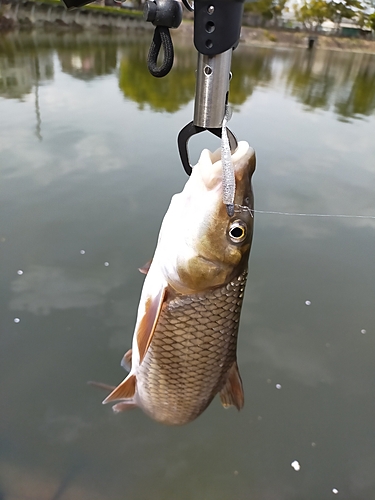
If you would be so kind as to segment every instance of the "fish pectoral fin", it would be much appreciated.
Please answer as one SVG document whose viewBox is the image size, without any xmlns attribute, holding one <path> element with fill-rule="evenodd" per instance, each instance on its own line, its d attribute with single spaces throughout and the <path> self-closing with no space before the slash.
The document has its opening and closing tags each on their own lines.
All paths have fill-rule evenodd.
<svg viewBox="0 0 375 500">
<path fill-rule="evenodd" d="M 112 401 L 124 399 L 130 399 L 134 397 L 136 386 L 136 375 L 132 375 L 127 377 L 112 391 L 102 403 L 103 405 Z"/>
<path fill-rule="evenodd" d="M 229 371 L 227 379 L 225 384 L 223 388 L 220 392 L 220 397 L 223 407 L 227 408 L 231 406 L 235 406 L 239 410 L 243 409 L 244 401 L 244 396 L 241 378 L 239 372 L 237 362 L 235 361 Z"/>
<path fill-rule="evenodd" d="M 132 349 L 129 349 L 125 354 L 122 359 L 121 361 L 121 365 L 125 370 L 129 372 L 131 371 L 132 361 Z"/>
<path fill-rule="evenodd" d="M 152 262 L 152 259 L 150 259 L 150 260 L 143 265 L 143 266 L 138 268 L 139 271 L 143 274 L 147 275 L 148 272 Z"/>
<path fill-rule="evenodd" d="M 140 321 L 136 333 L 136 335 L 139 353 L 139 364 L 141 364 L 152 340 L 161 311 L 163 304 L 166 299 L 167 291 L 167 287 L 163 286 L 155 296 L 149 296 L 146 302 L 144 315 Z"/>
</svg>

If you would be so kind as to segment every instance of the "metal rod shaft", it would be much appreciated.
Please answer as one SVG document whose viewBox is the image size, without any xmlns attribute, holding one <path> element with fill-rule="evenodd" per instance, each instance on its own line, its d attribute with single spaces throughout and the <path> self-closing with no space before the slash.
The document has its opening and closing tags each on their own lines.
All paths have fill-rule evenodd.
<svg viewBox="0 0 375 500">
<path fill-rule="evenodd" d="M 198 59 L 194 115 L 193 125 L 205 128 L 220 128 L 224 117 L 229 87 L 230 73 L 232 54 L 232 48 L 222 53 L 214 56 L 209 56 L 198 53 Z"/>
</svg>

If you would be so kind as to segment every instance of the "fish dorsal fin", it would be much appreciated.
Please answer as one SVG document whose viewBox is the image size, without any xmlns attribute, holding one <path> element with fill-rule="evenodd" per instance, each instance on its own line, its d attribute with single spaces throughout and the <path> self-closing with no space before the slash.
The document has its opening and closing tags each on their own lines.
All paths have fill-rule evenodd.
<svg viewBox="0 0 375 500">
<path fill-rule="evenodd" d="M 136 375 L 132 375 L 127 377 L 111 392 L 103 402 L 105 404 L 112 401 L 124 399 L 129 399 L 134 397 L 136 386 Z"/>
<path fill-rule="evenodd" d="M 145 263 L 142 267 L 138 268 L 139 271 L 143 274 L 147 275 L 148 272 L 150 268 L 152 261 L 152 259 L 151 259 Z"/>
<path fill-rule="evenodd" d="M 237 362 L 235 361 L 229 371 L 227 379 L 225 384 L 223 388 L 220 392 L 220 398 L 223 406 L 227 408 L 231 406 L 235 406 L 239 410 L 243 409 L 244 401 L 244 396 L 241 378 L 239 372 Z"/>
<path fill-rule="evenodd" d="M 149 296 L 146 301 L 144 314 L 139 323 L 136 334 L 137 342 L 139 353 L 139 365 L 143 360 L 145 355 L 150 345 L 159 317 L 164 301 L 166 300 L 167 288 L 163 286 L 155 297 Z"/>
</svg>

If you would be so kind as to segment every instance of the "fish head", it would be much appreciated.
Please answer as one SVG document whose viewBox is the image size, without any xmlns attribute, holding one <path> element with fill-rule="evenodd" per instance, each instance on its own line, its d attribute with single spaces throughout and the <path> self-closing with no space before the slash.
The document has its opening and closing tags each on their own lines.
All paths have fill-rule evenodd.
<svg viewBox="0 0 375 500">
<path fill-rule="evenodd" d="M 232 156 L 235 178 L 234 214 L 229 216 L 223 200 L 223 176 L 220 149 L 212 153 L 206 149 L 201 154 L 200 158 L 182 192 L 175 195 L 165 216 L 159 236 L 158 249 L 159 260 L 162 264 L 162 272 L 169 285 L 178 293 L 194 293 L 214 288 L 230 282 L 247 268 L 253 232 L 253 196 L 251 180 L 255 167 L 255 152 L 246 142 L 241 141 Z"/>
</svg>

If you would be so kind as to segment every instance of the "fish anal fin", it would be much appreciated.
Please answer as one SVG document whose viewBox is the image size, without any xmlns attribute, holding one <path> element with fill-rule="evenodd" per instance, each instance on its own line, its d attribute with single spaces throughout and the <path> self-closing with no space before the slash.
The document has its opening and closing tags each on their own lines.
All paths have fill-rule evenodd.
<svg viewBox="0 0 375 500">
<path fill-rule="evenodd" d="M 231 406 L 235 406 L 239 410 L 243 409 L 244 401 L 244 396 L 241 378 L 239 372 L 237 362 L 235 361 L 229 371 L 227 379 L 225 384 L 223 388 L 220 392 L 220 397 L 223 407 L 227 408 Z"/>
<path fill-rule="evenodd" d="M 143 266 L 138 268 L 139 271 L 143 274 L 147 275 L 148 272 L 152 262 L 152 259 L 150 259 L 150 260 L 143 265 Z"/>
<path fill-rule="evenodd" d="M 132 364 L 132 349 L 129 349 L 125 354 L 122 359 L 121 361 L 121 365 L 126 371 L 130 372 Z"/>
<path fill-rule="evenodd" d="M 158 320 L 163 304 L 166 299 L 167 288 L 163 287 L 155 297 L 148 296 L 145 307 L 145 312 L 139 324 L 136 334 L 139 353 L 139 363 L 141 363 L 150 345 Z"/>
<path fill-rule="evenodd" d="M 130 399 L 134 397 L 136 386 L 136 375 L 131 375 L 125 379 L 111 392 L 103 402 L 105 404 L 112 401 L 126 399 Z"/>
</svg>

